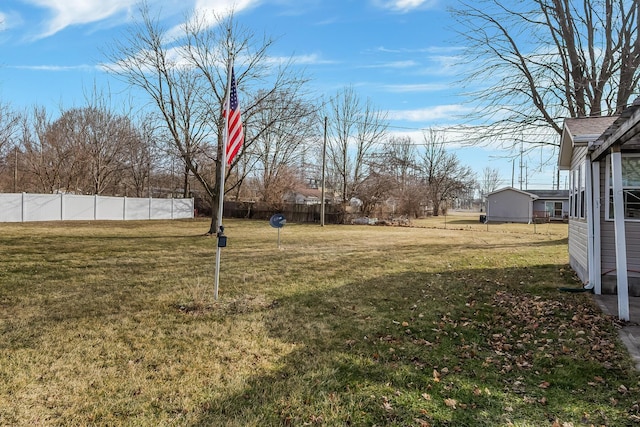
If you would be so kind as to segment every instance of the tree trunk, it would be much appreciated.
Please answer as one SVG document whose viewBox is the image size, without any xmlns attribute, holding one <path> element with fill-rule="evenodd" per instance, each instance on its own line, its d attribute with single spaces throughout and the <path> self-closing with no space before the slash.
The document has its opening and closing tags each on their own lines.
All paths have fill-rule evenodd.
<svg viewBox="0 0 640 427">
<path fill-rule="evenodd" d="M 184 199 L 189 197 L 190 188 L 189 190 L 189 169 L 188 165 L 185 164 L 184 175 L 183 195 Z"/>
</svg>

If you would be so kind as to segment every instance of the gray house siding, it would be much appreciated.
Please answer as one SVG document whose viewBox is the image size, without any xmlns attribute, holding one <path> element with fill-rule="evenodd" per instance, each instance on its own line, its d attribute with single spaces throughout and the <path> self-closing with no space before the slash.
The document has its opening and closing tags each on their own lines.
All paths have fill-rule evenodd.
<svg viewBox="0 0 640 427">
<path fill-rule="evenodd" d="M 528 223 L 531 219 L 531 196 L 511 189 L 494 192 L 487 196 L 487 220 L 498 222 L 517 222 Z"/>
<path fill-rule="evenodd" d="M 568 246 L 570 263 L 571 267 L 575 270 L 579 278 L 584 282 L 588 282 L 588 250 L 587 246 L 588 238 L 588 228 L 586 220 L 573 217 L 569 217 L 569 242 Z M 579 170 L 581 165 L 586 159 L 588 149 L 585 143 L 584 145 L 575 145 L 572 153 L 570 174 L 575 170 Z M 583 193 L 586 195 L 586 191 Z"/>
<path fill-rule="evenodd" d="M 583 221 L 569 220 L 569 236 L 568 240 L 570 265 L 576 272 L 581 281 L 586 283 L 588 280 L 588 267 L 587 244 L 587 223 Z"/>
<path fill-rule="evenodd" d="M 601 269 L 603 276 L 611 275 L 615 277 L 616 271 L 615 237 L 614 222 L 606 219 L 606 196 L 607 192 L 606 167 L 606 160 L 600 163 L 600 190 L 601 246 Z M 631 283 L 636 281 L 630 279 L 633 277 L 640 278 L 640 222 L 625 220 L 628 276 Z"/>
</svg>

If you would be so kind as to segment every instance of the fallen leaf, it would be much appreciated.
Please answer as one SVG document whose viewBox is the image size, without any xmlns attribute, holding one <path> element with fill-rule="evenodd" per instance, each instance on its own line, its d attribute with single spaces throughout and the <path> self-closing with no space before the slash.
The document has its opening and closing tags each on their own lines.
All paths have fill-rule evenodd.
<svg viewBox="0 0 640 427">
<path fill-rule="evenodd" d="M 458 402 L 454 399 L 448 398 L 444 400 L 445 405 L 453 409 L 456 409 L 456 406 Z"/>
<path fill-rule="evenodd" d="M 547 389 L 550 385 L 550 383 L 546 381 L 542 381 L 544 382 L 540 383 L 538 387 L 543 389 Z"/>
<path fill-rule="evenodd" d="M 388 411 L 393 411 L 393 407 L 392 406 L 389 402 L 387 398 L 387 397 L 384 396 L 382 397 L 383 401 L 382 405 L 385 410 Z"/>
</svg>

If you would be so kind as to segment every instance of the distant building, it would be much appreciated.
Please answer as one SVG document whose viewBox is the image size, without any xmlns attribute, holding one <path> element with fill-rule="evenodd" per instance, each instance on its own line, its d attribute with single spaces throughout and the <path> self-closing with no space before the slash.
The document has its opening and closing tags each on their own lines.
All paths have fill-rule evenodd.
<svg viewBox="0 0 640 427">
<path fill-rule="evenodd" d="M 284 202 L 287 203 L 302 205 L 313 205 L 321 203 L 321 190 L 316 188 L 299 187 L 293 190 L 287 191 L 284 196 Z"/>
<path fill-rule="evenodd" d="M 528 223 L 535 221 L 550 221 L 554 220 L 561 221 L 568 218 L 569 204 L 569 190 L 529 190 L 525 191 L 510 187 L 506 187 L 487 194 L 486 199 L 486 220 L 492 222 L 505 222 Z"/>
</svg>

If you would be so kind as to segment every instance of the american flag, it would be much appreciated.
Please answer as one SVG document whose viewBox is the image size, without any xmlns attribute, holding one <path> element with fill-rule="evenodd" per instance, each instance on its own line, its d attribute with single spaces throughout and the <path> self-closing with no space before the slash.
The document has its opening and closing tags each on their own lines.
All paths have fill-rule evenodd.
<svg viewBox="0 0 640 427">
<path fill-rule="evenodd" d="M 228 132 L 227 137 L 226 154 L 227 164 L 231 164 L 233 159 L 239 150 L 243 142 L 243 133 L 241 115 L 240 110 L 238 105 L 237 90 L 234 72 L 232 68 L 231 75 L 231 80 L 229 102 L 230 113 L 227 118 L 228 122 L 227 126 Z"/>
</svg>

